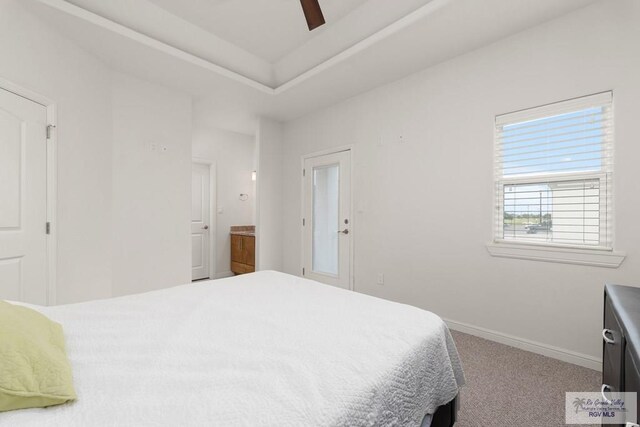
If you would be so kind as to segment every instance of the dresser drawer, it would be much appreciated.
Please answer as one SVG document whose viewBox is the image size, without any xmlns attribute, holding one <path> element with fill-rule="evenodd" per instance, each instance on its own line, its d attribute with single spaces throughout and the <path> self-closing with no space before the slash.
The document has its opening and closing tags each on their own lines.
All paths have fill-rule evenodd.
<svg viewBox="0 0 640 427">
<path fill-rule="evenodd" d="M 603 339 L 603 383 L 609 386 L 612 391 L 620 391 L 624 389 L 623 367 L 624 359 L 625 340 L 622 333 L 622 329 L 610 301 L 606 299 L 605 304 Z"/>
</svg>

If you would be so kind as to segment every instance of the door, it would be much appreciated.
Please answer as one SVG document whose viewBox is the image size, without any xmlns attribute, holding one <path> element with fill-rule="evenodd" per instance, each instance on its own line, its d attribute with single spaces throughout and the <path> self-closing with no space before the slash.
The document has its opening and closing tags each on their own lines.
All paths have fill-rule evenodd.
<svg viewBox="0 0 640 427">
<path fill-rule="evenodd" d="M 311 279 L 346 289 L 350 289 L 351 265 L 351 243 L 353 236 L 351 224 L 351 181 L 350 150 L 304 159 L 304 215 L 303 224 L 304 246 L 303 275 Z"/>
<path fill-rule="evenodd" d="M 192 247 L 192 280 L 206 279 L 210 277 L 210 235 L 211 231 L 210 226 L 210 199 L 211 195 L 210 186 L 210 166 L 205 164 L 193 163 L 192 168 L 192 218 L 191 225 Z"/>
<path fill-rule="evenodd" d="M 47 215 L 46 210 L 47 182 L 46 173 L 47 145 L 46 132 L 47 120 L 46 107 L 0 88 L 0 299 L 14 300 L 43 305 L 47 305 L 47 244 L 46 227 Z"/>
</svg>

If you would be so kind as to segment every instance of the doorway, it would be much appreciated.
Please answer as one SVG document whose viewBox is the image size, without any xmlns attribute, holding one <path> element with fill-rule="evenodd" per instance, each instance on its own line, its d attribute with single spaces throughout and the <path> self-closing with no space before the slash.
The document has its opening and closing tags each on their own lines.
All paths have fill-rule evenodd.
<svg viewBox="0 0 640 427">
<path fill-rule="evenodd" d="M 192 164 L 192 199 L 191 214 L 192 270 L 192 281 L 212 278 L 215 271 L 215 223 L 213 214 L 215 210 L 215 169 L 212 163 L 194 160 Z"/>
<path fill-rule="evenodd" d="M 308 278 L 346 289 L 352 289 L 352 252 L 353 230 L 351 216 L 351 149 L 304 158 L 303 175 L 303 275 Z"/>
</svg>

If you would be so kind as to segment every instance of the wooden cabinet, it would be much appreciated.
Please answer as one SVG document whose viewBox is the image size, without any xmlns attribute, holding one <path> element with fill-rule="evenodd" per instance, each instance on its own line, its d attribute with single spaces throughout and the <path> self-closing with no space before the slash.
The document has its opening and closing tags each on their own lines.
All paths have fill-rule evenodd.
<svg viewBox="0 0 640 427">
<path fill-rule="evenodd" d="M 255 271 L 255 236 L 251 235 L 231 234 L 231 271 L 235 274 L 241 274 L 253 272 Z"/>
<path fill-rule="evenodd" d="M 232 234 L 231 237 L 231 257 L 232 267 L 234 262 L 244 264 L 244 259 L 242 251 L 242 242 L 243 244 L 242 237 L 244 236 Z M 232 270 L 233 272 L 233 267 Z"/>
</svg>

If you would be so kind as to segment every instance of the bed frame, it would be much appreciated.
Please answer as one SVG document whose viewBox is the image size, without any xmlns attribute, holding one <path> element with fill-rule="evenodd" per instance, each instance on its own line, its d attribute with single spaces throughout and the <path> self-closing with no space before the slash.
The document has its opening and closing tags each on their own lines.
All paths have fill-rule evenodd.
<svg viewBox="0 0 640 427">
<path fill-rule="evenodd" d="M 459 394 L 453 400 L 446 404 L 438 407 L 432 418 L 431 427 L 452 427 L 457 420 L 457 413 L 459 405 Z"/>
</svg>

